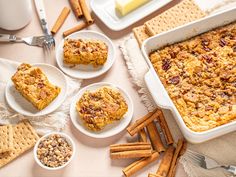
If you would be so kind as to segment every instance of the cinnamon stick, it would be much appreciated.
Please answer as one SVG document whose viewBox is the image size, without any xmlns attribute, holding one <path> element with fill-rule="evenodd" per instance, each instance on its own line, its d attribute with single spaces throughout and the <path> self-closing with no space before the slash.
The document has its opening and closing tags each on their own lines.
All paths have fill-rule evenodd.
<svg viewBox="0 0 236 177">
<path fill-rule="evenodd" d="M 56 34 L 54 33 L 58 33 L 57 32 L 61 27 L 65 21 L 70 12 L 70 9 L 68 7 L 64 7 L 57 19 L 51 31 L 51 33 Z"/>
<path fill-rule="evenodd" d="M 139 141 L 143 142 L 147 142 L 147 135 L 144 127 L 143 129 L 142 129 L 138 132 L 139 136 Z"/>
<path fill-rule="evenodd" d="M 138 132 L 145 127 L 151 122 L 155 119 L 159 118 L 158 117 L 161 113 L 161 111 L 160 110 L 156 110 L 154 111 L 149 113 L 143 117 L 137 120 L 134 124 L 130 125 L 127 129 L 128 133 L 132 136 Z"/>
<path fill-rule="evenodd" d="M 148 176 L 149 177 L 161 177 L 161 176 L 153 173 L 149 173 Z"/>
<path fill-rule="evenodd" d="M 168 177 L 175 177 L 176 169 L 177 169 L 177 165 L 181 156 L 184 154 L 187 148 L 187 143 L 184 139 L 182 147 L 180 151 L 176 162 L 174 167 L 172 171 L 172 173 L 170 176 L 168 173 Z"/>
<path fill-rule="evenodd" d="M 154 161 L 158 159 L 159 155 L 159 153 L 157 152 L 153 152 L 151 156 L 149 157 L 143 158 L 139 160 L 134 162 L 128 166 L 124 169 L 123 170 L 124 175 L 127 177 L 129 177 L 135 173 L 149 164 Z"/>
<path fill-rule="evenodd" d="M 129 158 L 133 158 L 148 157 L 152 155 L 152 151 L 151 144 L 149 143 L 143 143 L 138 142 L 136 143 L 130 143 L 122 144 L 110 145 L 110 157 L 113 159 Z"/>
<path fill-rule="evenodd" d="M 156 173 L 158 175 L 162 177 L 167 177 L 170 167 L 174 152 L 175 148 L 173 146 L 169 146 L 164 155 L 160 165 Z"/>
<path fill-rule="evenodd" d="M 152 150 L 151 149 L 147 150 L 136 150 L 119 152 L 112 152 L 110 155 L 111 159 L 117 159 L 132 158 L 148 157 L 150 157 L 152 154 Z"/>
<path fill-rule="evenodd" d="M 65 37 L 75 32 L 83 29 L 87 27 L 88 26 L 87 23 L 86 24 L 83 20 L 80 24 L 72 28 L 67 30 L 64 32 L 63 33 L 64 38 Z"/>
<path fill-rule="evenodd" d="M 83 14 L 80 4 L 78 0 L 69 0 L 70 3 L 74 13 L 76 17 L 80 18 L 84 15 Z"/>
<path fill-rule="evenodd" d="M 156 126 L 153 120 L 152 122 L 147 125 L 148 134 L 154 149 L 159 152 L 161 152 L 165 151 L 165 148 L 162 142 Z"/>
<path fill-rule="evenodd" d="M 137 143 L 132 143 L 120 144 L 110 145 L 110 152 L 119 152 L 124 151 L 139 150 L 146 150 L 151 149 L 151 145 L 150 143 L 136 142 Z"/>
<path fill-rule="evenodd" d="M 182 147 L 179 154 L 179 157 L 183 155 L 185 152 L 187 148 L 187 142 L 184 140 Z"/>
<path fill-rule="evenodd" d="M 175 177 L 177 166 L 179 159 L 180 158 L 178 158 L 176 163 L 173 169 L 173 171 L 171 177 Z M 169 176 L 168 175 L 168 177 L 169 177 Z"/>
<path fill-rule="evenodd" d="M 162 112 L 163 111 L 160 111 L 159 120 L 160 125 L 164 133 L 166 140 L 166 141 L 168 145 L 173 144 L 174 141 L 170 131 L 168 125 Z"/>
<path fill-rule="evenodd" d="M 168 177 L 170 177 L 174 176 L 174 169 L 176 165 L 177 159 L 182 148 L 184 143 L 184 139 L 179 139 L 175 150 L 173 158 L 171 164 L 170 169 L 168 175 Z"/>
<path fill-rule="evenodd" d="M 90 12 L 86 3 L 85 0 L 79 0 L 82 11 L 88 24 L 92 24 L 94 20 L 92 18 Z"/>
</svg>

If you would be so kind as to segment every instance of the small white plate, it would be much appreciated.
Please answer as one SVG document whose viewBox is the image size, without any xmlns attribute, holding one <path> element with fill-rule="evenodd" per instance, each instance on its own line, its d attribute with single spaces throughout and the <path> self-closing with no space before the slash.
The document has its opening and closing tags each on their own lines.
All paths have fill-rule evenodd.
<svg viewBox="0 0 236 177">
<path fill-rule="evenodd" d="M 124 29 L 150 14 L 155 11 L 159 9 L 170 2 L 172 0 L 151 0 L 147 3 L 136 9 L 123 17 L 118 14 L 115 9 L 115 0 L 91 0 L 90 5 L 95 14 L 101 19 L 106 26 L 115 31 L 118 31 Z"/>
<path fill-rule="evenodd" d="M 133 115 L 133 103 L 130 96 L 122 89 L 121 88 L 110 83 L 102 82 L 98 83 L 97 83 L 89 85 L 80 90 L 73 100 L 70 109 L 70 115 L 72 122 L 77 129 L 84 134 L 91 137 L 98 138 L 104 138 L 112 136 L 119 133 L 127 127 L 131 120 Z M 128 106 L 128 110 L 124 116 L 120 121 L 116 121 L 111 124 L 107 125 L 103 130 L 97 132 L 91 131 L 85 127 L 81 119 L 80 119 L 76 109 L 76 102 L 80 99 L 84 92 L 88 90 L 90 91 L 94 91 L 104 86 L 109 86 L 113 88 L 118 89 L 124 98 Z"/>
<path fill-rule="evenodd" d="M 42 110 L 38 110 L 16 90 L 14 85 L 10 78 L 7 84 L 5 91 L 5 95 L 7 102 L 12 109 L 19 113 L 23 115 L 30 116 L 40 116 L 48 114 L 54 111 L 55 110 L 62 104 L 66 97 L 67 91 L 67 81 L 64 74 L 58 69 L 55 67 L 51 65 L 45 64 L 40 64 L 32 64 L 32 66 L 36 66 L 40 68 L 46 75 L 51 83 L 61 88 L 61 92 L 60 93 L 47 107 Z"/>
<path fill-rule="evenodd" d="M 113 44 L 111 40 L 106 36 L 100 33 L 93 31 L 85 30 L 87 31 L 82 31 L 76 32 L 66 37 L 66 38 L 77 39 L 96 39 L 105 42 L 108 47 L 108 57 L 106 63 L 102 66 L 95 68 L 91 65 L 77 65 L 73 67 L 71 67 L 68 65 L 64 64 L 63 59 L 63 52 L 64 38 L 61 42 L 58 47 L 56 51 L 56 57 L 57 63 L 60 69 L 65 73 L 74 78 L 83 79 L 88 79 L 100 76 L 110 69 L 115 60 L 115 49 Z"/>
</svg>

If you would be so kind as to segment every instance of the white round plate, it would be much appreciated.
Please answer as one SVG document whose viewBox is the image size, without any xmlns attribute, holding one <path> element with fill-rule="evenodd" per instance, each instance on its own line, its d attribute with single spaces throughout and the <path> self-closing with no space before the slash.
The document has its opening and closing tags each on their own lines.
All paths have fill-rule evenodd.
<svg viewBox="0 0 236 177">
<path fill-rule="evenodd" d="M 108 47 L 108 57 L 106 62 L 103 66 L 99 66 L 95 68 L 91 65 L 81 65 L 71 66 L 63 63 L 63 52 L 64 38 L 61 42 L 57 48 L 56 53 L 56 57 L 57 63 L 60 69 L 65 73 L 74 78 L 83 79 L 88 79 L 100 76 L 101 75 L 108 71 L 111 67 L 115 60 L 115 50 L 114 46 L 112 42 L 108 37 L 103 34 L 93 31 L 85 30 L 87 31 L 82 31 L 76 32 L 66 37 L 66 38 L 77 39 L 96 39 L 105 42 Z"/>
<path fill-rule="evenodd" d="M 77 129 L 84 134 L 91 137 L 96 138 L 106 138 L 114 135 L 117 134 L 126 128 L 130 122 L 132 118 L 133 114 L 133 103 L 130 96 L 122 89 L 121 88 L 110 83 L 102 82 L 98 83 L 97 83 L 89 85 L 80 90 L 76 96 L 74 98 L 70 107 L 70 115 L 72 122 Z M 103 130 L 96 132 L 90 130 L 86 128 L 79 116 L 76 109 L 76 103 L 81 97 L 84 93 L 84 92 L 88 90 L 90 91 L 94 91 L 104 86 L 109 86 L 113 88 L 118 89 L 124 98 L 128 106 L 128 110 L 124 116 L 120 121 L 115 121 L 111 124 L 108 124 Z"/>
<path fill-rule="evenodd" d="M 12 81 L 10 79 L 8 82 L 5 90 L 5 94 L 7 102 L 12 109 L 19 113 L 23 115 L 30 116 L 40 116 L 48 114 L 54 111 L 55 110 L 62 104 L 66 97 L 67 91 L 67 81 L 64 74 L 58 69 L 55 67 L 51 65 L 45 64 L 40 64 L 32 64 L 32 66 L 36 66 L 40 68 L 46 75 L 51 83 L 61 88 L 61 92 L 60 93 L 47 107 L 42 110 L 38 110 L 16 90 Z"/>
</svg>

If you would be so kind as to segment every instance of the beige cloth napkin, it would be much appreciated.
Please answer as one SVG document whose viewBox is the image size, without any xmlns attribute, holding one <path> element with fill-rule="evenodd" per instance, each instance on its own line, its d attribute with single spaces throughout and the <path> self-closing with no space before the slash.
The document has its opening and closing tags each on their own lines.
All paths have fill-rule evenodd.
<svg viewBox="0 0 236 177">
<path fill-rule="evenodd" d="M 148 71 L 148 67 L 141 53 L 140 49 L 136 40 L 131 36 L 130 38 L 126 39 L 120 47 L 127 65 L 129 72 L 131 75 L 133 83 L 139 87 L 138 91 L 144 104 L 150 112 L 156 106 L 149 93 L 144 81 L 144 74 Z M 201 144 L 188 144 L 188 148 L 195 151 L 202 153 L 211 157 L 218 161 L 219 163 L 226 164 L 236 165 L 236 132 L 234 132 L 215 139 Z M 211 171 L 201 168 L 193 163 L 186 154 L 182 156 L 180 161 L 189 177 L 220 177 L 233 176 L 222 169 L 211 170 Z M 169 110 L 163 110 L 169 126 L 175 141 L 182 136 L 181 132 L 176 123 L 172 114 Z"/>
<path fill-rule="evenodd" d="M 69 108 L 71 101 L 70 101 L 80 88 L 80 87 L 82 80 L 75 80 L 68 77 L 66 77 L 68 82 L 68 87 L 69 87 L 66 100 L 64 102 L 57 110 L 50 114 L 44 116 L 30 117 L 24 116 L 15 112 L 15 111 L 11 110 L 7 104 L 5 98 L 5 87 L 7 82 L 15 72 L 17 67 L 20 63 L 0 58 L 0 125 L 3 124 L 7 124 L 11 123 L 12 124 L 16 123 L 20 120 L 24 119 L 28 119 L 36 130 L 38 134 L 42 135 L 51 131 L 59 131 L 63 130 L 65 126 L 69 116 Z"/>
</svg>

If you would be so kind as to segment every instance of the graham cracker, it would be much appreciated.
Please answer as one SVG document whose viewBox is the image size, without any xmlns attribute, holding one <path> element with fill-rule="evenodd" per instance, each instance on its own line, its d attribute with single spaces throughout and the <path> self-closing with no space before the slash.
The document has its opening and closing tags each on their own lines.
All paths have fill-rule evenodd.
<svg viewBox="0 0 236 177">
<path fill-rule="evenodd" d="M 178 26 L 180 26 L 196 20 L 206 16 L 205 12 L 204 12 L 195 4 L 193 0 L 184 0 L 179 3 L 173 7 L 159 15 L 150 20 L 145 23 L 147 33 L 151 36 L 155 35 L 164 31 L 167 31 Z"/>
<path fill-rule="evenodd" d="M 20 155 L 34 146 L 36 142 L 39 138 L 37 134 L 33 128 L 28 121 L 23 121 L 13 126 L 13 150 L 9 152 L 7 152 L 0 154 L 0 167 L 1 167 L 7 164 Z"/>
<path fill-rule="evenodd" d="M 146 27 L 143 25 L 141 26 L 140 26 L 133 28 L 133 32 L 135 37 L 138 42 L 139 46 L 141 46 L 143 41 L 150 37 L 147 33 L 146 31 Z"/>
<path fill-rule="evenodd" d="M 3 125 L 5 126 L 0 126 L 0 153 L 8 152 L 12 150 L 13 150 L 13 130 L 12 125 Z"/>
</svg>

